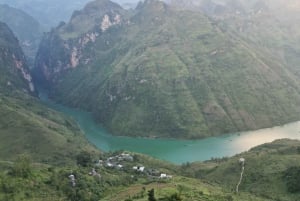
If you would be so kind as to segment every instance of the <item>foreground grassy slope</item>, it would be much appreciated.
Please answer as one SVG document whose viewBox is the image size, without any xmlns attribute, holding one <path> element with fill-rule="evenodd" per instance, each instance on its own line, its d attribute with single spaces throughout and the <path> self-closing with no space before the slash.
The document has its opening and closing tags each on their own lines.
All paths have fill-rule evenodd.
<svg viewBox="0 0 300 201">
<path fill-rule="evenodd" d="M 18 155 L 26 153 L 32 156 L 35 161 L 42 161 L 46 163 L 60 163 L 64 164 L 72 162 L 81 151 L 98 152 L 93 146 L 88 143 L 80 129 L 74 121 L 60 113 L 52 110 L 41 104 L 37 99 L 25 94 L 21 93 L 17 95 L 23 97 L 9 97 L 0 95 L 0 145 L 0 156 L 1 160 L 10 160 L 15 159 Z"/>
<path fill-rule="evenodd" d="M 269 49 L 256 48 L 247 40 L 242 37 L 236 37 L 234 31 L 220 22 L 211 19 L 199 12 L 183 11 L 174 9 L 161 2 L 149 0 L 142 4 L 131 14 L 126 14 L 117 6 L 105 1 L 98 0 L 88 6 L 80 12 L 75 13 L 69 23 L 58 27 L 46 36 L 43 41 L 36 61 L 36 75 L 42 83 L 47 83 L 52 90 L 52 97 L 58 101 L 73 106 L 93 111 L 95 118 L 114 134 L 118 135 L 171 137 L 180 138 L 200 138 L 229 132 L 267 127 L 278 125 L 291 121 L 299 120 L 300 107 L 300 79 L 296 73 L 284 65 L 285 61 L 273 56 Z M 93 4 L 101 5 L 100 12 L 96 9 L 90 9 Z M 270 46 L 275 52 L 278 46 Z M 107 24 L 111 26 L 106 29 L 101 29 Z M 83 26 L 88 27 L 90 31 L 85 31 Z M 122 20 L 116 20 L 118 15 Z M 109 17 L 110 23 L 106 22 Z"/>
<path fill-rule="evenodd" d="M 121 153 L 112 153 L 99 155 L 95 157 L 88 157 L 84 164 L 79 162 L 77 166 L 73 165 L 56 167 L 37 163 L 31 163 L 25 158 L 20 158 L 14 163 L 0 162 L 0 200 L 51 200 L 94 201 L 98 200 L 109 201 L 147 201 L 149 191 L 153 188 L 155 199 L 163 201 L 242 201 L 298 201 L 300 188 L 295 192 L 288 192 L 290 182 L 300 183 L 297 174 L 289 177 L 292 173 L 288 167 L 295 167 L 300 168 L 299 159 L 299 153 L 300 141 L 282 140 L 257 147 L 248 152 L 227 159 L 210 161 L 196 164 L 185 164 L 181 166 L 177 166 L 134 153 L 128 153 L 134 158 L 128 161 L 118 160 L 123 166 L 122 168 L 110 167 L 106 165 L 107 160 L 112 160 Z M 245 157 L 246 161 L 245 172 L 238 194 L 233 191 L 238 180 L 241 167 L 237 162 L 240 157 Z M 138 172 L 131 168 L 138 165 L 145 165 L 145 172 Z M 76 176 L 76 185 L 72 187 L 69 177 L 70 173 Z M 173 177 L 169 179 L 159 179 L 159 173 L 165 173 Z M 93 167 L 96 173 L 93 177 L 90 173 Z M 104 161 L 103 166 L 96 162 L 100 159 Z M 197 173 L 196 175 L 202 178 L 196 178 L 191 173 Z M 290 178 L 298 178 L 291 182 Z"/>
<path fill-rule="evenodd" d="M 298 200 L 300 196 L 299 180 L 300 158 L 300 142 L 291 140 L 278 140 L 271 143 L 265 144 L 254 148 L 247 152 L 239 154 L 234 157 L 215 160 L 197 164 L 191 164 L 190 166 L 186 166 L 184 172 L 204 180 L 222 185 L 226 189 L 234 192 L 240 177 L 241 167 L 239 161 L 240 157 L 245 159 L 245 167 L 244 174 L 241 185 L 239 187 L 240 192 L 250 192 L 255 195 L 268 199 L 273 200 L 287 201 Z"/>
<path fill-rule="evenodd" d="M 135 160 L 126 164 L 123 169 L 117 169 L 106 167 L 96 167 L 96 171 L 101 175 L 91 176 L 88 174 L 95 165 L 91 162 L 88 167 L 76 166 L 55 167 L 47 166 L 40 164 L 29 164 L 28 176 L 15 174 L 18 169 L 20 161 L 10 164 L 4 163 L 0 163 L 0 167 L 4 170 L 0 175 L 0 200 L 26 200 L 30 201 L 37 200 L 71 200 L 90 201 L 94 200 L 121 201 L 129 200 L 144 201 L 148 200 L 147 194 L 149 190 L 154 189 L 154 194 L 157 199 L 162 200 L 205 200 L 210 201 L 247 200 L 262 201 L 267 199 L 260 198 L 247 193 L 243 193 L 236 195 L 225 191 L 217 185 L 208 184 L 195 179 L 177 175 L 172 177 L 172 179 L 160 179 L 157 177 L 150 177 L 143 173 L 136 172 L 130 168 L 138 163 L 147 164 L 146 168 L 152 168 L 172 174 L 176 174 L 173 169 L 177 168 L 163 162 L 156 162 L 152 159 L 143 156 L 135 155 Z M 76 186 L 72 187 L 68 177 L 72 172 L 76 177 Z M 177 199 L 171 199 L 172 195 L 176 195 Z"/>
</svg>

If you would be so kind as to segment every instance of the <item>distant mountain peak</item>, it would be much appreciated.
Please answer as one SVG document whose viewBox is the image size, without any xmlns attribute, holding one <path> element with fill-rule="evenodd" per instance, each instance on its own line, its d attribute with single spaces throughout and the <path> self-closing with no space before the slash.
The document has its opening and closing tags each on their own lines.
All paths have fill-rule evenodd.
<svg viewBox="0 0 300 201">
<path fill-rule="evenodd" d="M 137 12 L 138 10 L 138 14 L 133 17 L 136 19 L 137 19 L 143 23 L 148 23 L 144 21 L 146 20 L 147 22 L 148 20 L 152 21 L 158 18 L 160 18 L 160 16 L 168 14 L 166 13 L 169 9 L 169 5 L 167 5 L 164 1 L 156 0 L 145 0 L 144 2 L 140 2 L 136 9 Z"/>
<path fill-rule="evenodd" d="M 137 7 L 137 10 L 149 9 L 149 10 L 153 9 L 158 10 L 165 9 L 166 7 L 166 5 L 164 1 L 158 0 L 147 0 L 143 1 L 140 1 L 140 2 Z"/>
<path fill-rule="evenodd" d="M 122 9 L 122 7 L 120 5 L 109 0 L 96 0 L 87 4 L 82 11 L 88 13 L 92 14 L 96 12 L 103 11 L 101 12 L 106 12 L 111 10 L 112 11 L 116 9 Z"/>
<path fill-rule="evenodd" d="M 79 11 L 75 11 L 72 16 L 69 23 L 65 24 L 61 24 L 58 28 L 60 33 L 69 33 L 65 34 L 64 38 L 75 38 L 89 31 L 93 30 L 100 31 L 104 32 L 110 27 L 114 25 L 120 25 L 123 21 L 123 16 L 126 12 L 126 10 L 116 3 L 108 0 L 95 0 L 95 1 L 88 3 L 83 9 Z"/>
</svg>

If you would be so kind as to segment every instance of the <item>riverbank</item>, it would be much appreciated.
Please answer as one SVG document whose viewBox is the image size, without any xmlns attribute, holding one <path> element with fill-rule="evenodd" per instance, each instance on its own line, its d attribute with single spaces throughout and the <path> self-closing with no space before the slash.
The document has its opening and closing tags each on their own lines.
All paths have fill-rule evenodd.
<svg viewBox="0 0 300 201">
<path fill-rule="evenodd" d="M 246 151 L 255 146 L 283 138 L 296 139 L 300 139 L 300 121 L 281 126 L 253 131 L 243 132 L 233 134 L 229 134 L 216 137 L 212 137 L 199 140 L 184 140 L 148 138 L 138 138 L 114 136 L 109 133 L 94 121 L 90 113 L 76 109 L 71 108 L 55 103 L 43 96 L 40 98 L 50 107 L 72 117 L 79 125 L 85 134 L 87 139 L 101 150 L 106 151 L 126 150 L 149 155 L 153 157 L 171 162 L 176 164 L 180 164 L 188 162 L 203 161 L 213 158 L 218 158 L 231 156 Z"/>
</svg>

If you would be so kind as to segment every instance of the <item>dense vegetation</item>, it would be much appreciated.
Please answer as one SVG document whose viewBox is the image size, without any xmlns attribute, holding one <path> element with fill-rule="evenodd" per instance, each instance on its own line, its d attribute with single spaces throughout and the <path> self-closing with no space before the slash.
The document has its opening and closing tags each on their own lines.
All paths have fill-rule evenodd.
<svg viewBox="0 0 300 201">
<path fill-rule="evenodd" d="M 96 119 L 113 133 L 119 135 L 168 137 L 181 138 L 199 138 L 236 131 L 268 127 L 292 121 L 299 120 L 300 88 L 299 70 L 298 66 L 297 35 L 290 36 L 291 32 L 285 32 L 280 23 L 274 25 L 271 30 L 256 22 L 267 19 L 269 10 L 255 11 L 240 15 L 230 12 L 215 18 L 202 12 L 181 10 L 167 5 L 160 1 L 150 0 L 140 4 L 135 11 L 125 11 L 119 6 L 107 0 L 98 0 L 89 4 L 82 10 L 74 13 L 69 23 L 62 24 L 45 36 L 37 56 L 35 72 L 37 77 L 52 90 L 52 98 L 62 103 L 92 111 Z M 246 30 L 239 31 L 243 23 Z"/>
<path fill-rule="evenodd" d="M 46 163 L 63 163 L 67 164 L 73 162 L 77 154 L 84 150 L 97 153 L 99 152 L 93 146 L 89 144 L 78 126 L 72 119 L 50 109 L 40 103 L 37 99 L 20 92 L 14 94 L 14 97 L 8 97 L 0 94 L 0 134 L 0 158 L 3 160 L 10 160 L 17 157 L 19 154 L 26 153 L 30 154 L 34 160 Z"/>
<path fill-rule="evenodd" d="M 44 105 L 35 97 L 36 93 L 32 84 L 31 79 L 25 57 L 19 45 L 18 41 L 6 24 L 0 23 L 0 115 L 0 156 L 1 160 L 11 160 L 16 158 L 19 154 L 26 153 L 31 155 L 35 162 L 42 161 L 45 163 L 61 163 L 68 164 L 73 162 L 77 154 L 84 150 L 97 153 L 99 152 L 87 142 L 79 128 L 73 120 L 63 115 L 48 108 Z"/>
<path fill-rule="evenodd" d="M 131 161 L 115 159 L 123 152 L 110 153 L 86 157 L 90 159 L 83 167 L 79 160 L 77 165 L 57 166 L 47 165 L 31 161 L 29 156 L 21 155 L 14 163 L 0 162 L 0 200 L 65 200 L 96 201 L 100 200 L 115 201 L 145 201 L 149 200 L 174 201 L 186 200 L 200 201 L 204 200 L 209 201 L 269 201 L 273 200 L 284 201 L 297 201 L 300 195 L 298 191 L 293 191 L 290 187 L 297 188 L 299 181 L 299 177 L 295 177 L 300 167 L 298 150 L 300 146 L 300 141 L 281 140 L 269 144 L 263 145 L 231 158 L 221 159 L 216 159 L 202 163 L 188 164 L 177 166 L 153 159 L 139 154 L 127 153 L 133 157 Z M 246 157 L 245 173 L 239 193 L 234 192 L 239 175 L 241 166 L 238 162 L 239 157 Z M 145 172 L 140 172 L 131 168 L 138 165 L 145 165 Z M 108 166 L 108 161 L 114 164 L 114 160 L 119 164 L 123 164 L 121 168 L 117 166 Z M 160 178 L 160 173 L 165 173 L 173 176 L 170 178 Z M 71 174 L 75 176 L 75 186 L 71 181 Z M 78 155 L 89 154 L 85 152 Z M 197 174 L 198 180 L 193 173 Z M 291 179 L 294 182 L 292 186 Z M 99 158 L 102 162 L 98 162 Z"/>
<path fill-rule="evenodd" d="M 182 170 L 186 176 L 195 177 L 203 180 L 207 180 L 214 183 L 219 184 L 228 190 L 235 191 L 240 175 L 241 169 L 240 158 L 245 158 L 245 167 L 244 174 L 240 188 L 240 192 L 250 192 L 255 195 L 271 200 L 290 201 L 295 201 L 299 199 L 299 187 L 300 149 L 300 145 L 299 141 L 287 140 L 278 140 L 271 143 L 265 144 L 251 149 L 249 152 L 242 153 L 230 158 L 217 159 L 203 163 L 186 164 Z"/>
</svg>

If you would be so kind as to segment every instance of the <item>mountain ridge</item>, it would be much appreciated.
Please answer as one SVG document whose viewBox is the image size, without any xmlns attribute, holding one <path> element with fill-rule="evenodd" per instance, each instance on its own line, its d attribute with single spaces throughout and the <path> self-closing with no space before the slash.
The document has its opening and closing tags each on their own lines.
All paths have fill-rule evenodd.
<svg viewBox="0 0 300 201">
<path fill-rule="evenodd" d="M 45 38 L 43 42 L 50 43 L 41 49 L 37 58 L 36 69 L 39 75 L 47 75 L 50 71 L 50 77 L 44 77 L 42 81 L 48 83 L 52 91 L 52 97 L 60 102 L 92 111 L 97 120 L 113 133 L 119 135 L 172 137 L 179 138 L 197 138 L 244 130 L 263 128 L 281 124 L 299 119 L 298 107 L 300 100 L 299 77 L 284 66 L 284 61 L 274 57 L 269 49 L 255 48 L 252 43 L 236 33 L 234 29 L 214 20 L 200 12 L 193 12 L 175 9 L 160 1 L 147 1 L 138 5 L 137 9 L 131 14 L 119 15 L 127 22 L 116 26 L 110 22 L 110 27 L 104 30 L 97 27 L 86 32 L 86 34 L 95 33 L 93 39 L 88 39 L 84 46 L 76 41 L 82 41 L 82 36 L 69 40 L 55 33 L 65 34 L 71 33 L 59 27 L 48 36 L 58 37 L 59 43 L 53 42 Z M 64 56 L 50 57 L 48 53 L 56 52 L 64 50 Z M 62 73 L 53 73 L 53 66 L 59 70 L 65 68 Z M 96 24 L 107 20 L 104 15 Z M 69 47 L 65 48 L 63 43 L 68 43 Z M 42 73 L 42 65 L 47 72 Z M 81 19 L 85 15 L 91 15 L 83 12 Z M 56 45 L 57 50 L 50 48 Z"/>
</svg>

